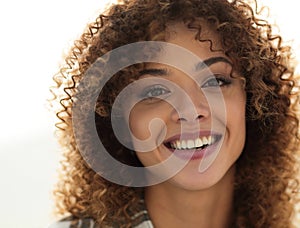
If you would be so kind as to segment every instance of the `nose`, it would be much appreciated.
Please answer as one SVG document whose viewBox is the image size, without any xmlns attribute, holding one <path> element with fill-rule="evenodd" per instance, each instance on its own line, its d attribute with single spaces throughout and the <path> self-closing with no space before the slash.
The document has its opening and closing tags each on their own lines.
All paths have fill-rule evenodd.
<svg viewBox="0 0 300 228">
<path fill-rule="evenodd" d="M 210 110 L 209 105 L 205 96 L 201 89 L 197 86 L 193 86 L 188 88 L 177 94 L 177 95 L 174 102 L 174 107 L 172 111 L 171 116 L 172 121 L 177 122 L 195 123 L 195 121 L 204 121 L 204 120 L 209 118 L 210 116 Z"/>
</svg>

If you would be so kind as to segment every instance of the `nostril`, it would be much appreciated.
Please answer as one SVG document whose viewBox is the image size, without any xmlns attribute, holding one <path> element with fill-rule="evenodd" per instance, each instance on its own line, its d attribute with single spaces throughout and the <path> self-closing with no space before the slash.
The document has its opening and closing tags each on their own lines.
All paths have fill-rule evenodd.
<svg viewBox="0 0 300 228">
<path fill-rule="evenodd" d="M 181 117 L 177 119 L 179 120 L 177 121 L 187 121 L 186 118 Z"/>
<path fill-rule="evenodd" d="M 205 116 L 202 115 L 199 115 L 195 118 L 197 119 L 201 119 Z"/>
<path fill-rule="evenodd" d="M 202 119 L 203 118 L 205 117 L 203 115 L 199 115 L 194 118 L 196 119 L 191 118 L 191 121 L 198 120 Z M 189 118 L 181 117 L 180 118 L 179 116 L 178 121 L 189 121 Z"/>
<path fill-rule="evenodd" d="M 171 119 L 175 122 L 179 123 L 180 122 L 188 122 L 195 123 L 195 121 L 200 121 L 210 116 L 210 114 L 209 109 L 203 106 L 195 107 L 187 106 L 186 104 L 174 108 L 170 114 L 171 114 Z"/>
</svg>

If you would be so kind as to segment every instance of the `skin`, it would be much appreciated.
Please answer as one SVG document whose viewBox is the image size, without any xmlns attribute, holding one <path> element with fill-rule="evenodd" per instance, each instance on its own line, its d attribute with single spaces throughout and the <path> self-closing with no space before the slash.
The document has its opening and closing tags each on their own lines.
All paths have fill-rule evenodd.
<svg viewBox="0 0 300 228">
<path fill-rule="evenodd" d="M 130 112 L 129 125 L 133 135 L 140 140 L 150 139 L 156 146 L 148 152 L 136 151 L 139 159 L 145 167 L 161 163 L 173 155 L 172 151 L 167 147 L 164 140 L 177 136 L 183 133 L 207 131 L 211 129 L 214 122 L 213 132 L 222 133 L 222 139 L 216 143 L 219 149 L 216 157 L 206 170 L 199 173 L 199 166 L 203 158 L 189 160 L 184 168 L 168 180 L 156 185 L 146 187 L 145 194 L 145 202 L 154 227 L 228 227 L 232 213 L 233 188 L 235 168 L 235 162 L 242 152 L 245 141 L 245 109 L 246 97 L 241 79 L 230 77 L 232 67 L 229 60 L 222 51 L 210 52 L 209 42 L 200 42 L 194 39 L 196 32 L 187 28 L 183 23 L 169 24 L 167 31 L 169 35 L 167 41 L 185 48 L 204 60 L 216 57 L 227 61 L 217 61 L 210 65 L 209 68 L 196 73 L 191 77 L 179 70 L 172 67 L 154 63 L 147 66 L 148 69 L 163 69 L 164 73 L 144 73 L 140 79 L 152 79 L 154 85 L 160 83 L 163 87 L 151 91 L 151 95 L 155 95 L 155 98 L 148 98 L 136 103 Z M 205 98 L 207 94 L 213 95 L 217 93 L 216 81 L 220 87 L 226 112 L 218 110 L 217 100 Z M 221 49 L 216 35 L 208 29 L 203 23 L 202 34 L 212 40 L 217 50 Z M 219 80 L 212 80 L 209 72 L 224 77 L 229 83 Z M 169 85 L 174 84 L 182 89 L 187 96 L 180 95 Z M 156 124 L 155 131 L 149 129 L 150 123 L 154 118 L 162 120 Z M 167 101 L 173 98 L 175 102 L 173 106 Z M 160 82 L 159 79 L 166 80 L 172 84 Z M 233 72 L 233 76 L 239 76 L 237 72 Z M 145 84 L 149 87 L 151 80 Z"/>
</svg>

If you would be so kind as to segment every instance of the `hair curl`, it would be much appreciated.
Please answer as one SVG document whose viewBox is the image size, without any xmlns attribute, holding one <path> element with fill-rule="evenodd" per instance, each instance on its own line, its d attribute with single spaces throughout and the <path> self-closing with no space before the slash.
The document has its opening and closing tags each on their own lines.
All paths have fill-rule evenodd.
<svg viewBox="0 0 300 228">
<path fill-rule="evenodd" d="M 289 46 L 283 46 L 280 35 L 273 35 L 272 26 L 266 21 L 259 18 L 255 1 L 248 3 L 240 0 L 124 0 L 112 6 L 94 22 L 88 25 L 87 29 L 75 43 L 66 59 L 66 63 L 54 78 L 56 85 L 50 89 L 55 96 L 52 101 L 58 103 L 56 114 L 59 120 L 57 124 L 59 140 L 63 147 L 64 159 L 61 163 L 61 176 L 55 193 L 58 212 L 62 214 L 69 213 L 78 218 L 91 217 L 102 225 L 111 225 L 112 221 L 125 227 L 131 227 L 130 215 L 139 210 L 139 204 L 143 189 L 117 185 L 106 180 L 93 171 L 85 162 L 78 150 L 74 135 L 72 121 L 72 108 L 77 87 L 85 72 L 99 57 L 120 46 L 138 41 L 157 40 L 165 40 L 166 23 L 184 21 L 190 27 L 199 29 L 196 38 L 202 42 L 209 42 L 213 52 L 213 43 L 201 35 L 201 29 L 195 22 L 200 18 L 210 24 L 219 34 L 224 52 L 234 63 L 235 68 L 244 77 L 247 96 L 247 104 L 246 120 L 247 128 L 245 149 L 237 162 L 234 205 L 235 217 L 233 227 L 292 227 L 292 218 L 297 200 L 298 182 L 297 178 L 298 168 L 297 160 L 299 155 L 298 120 L 296 115 L 297 95 L 294 70 L 291 64 L 291 50 Z M 115 157 L 122 160 L 122 155 L 127 149 L 116 143 L 110 124 L 109 114 L 119 87 L 131 81 L 138 70 L 138 66 L 134 66 L 117 73 L 98 98 L 96 122 L 99 135 L 110 149 Z M 139 166 L 139 162 L 134 156 L 124 162 Z M 105 126 L 105 132 L 100 130 Z"/>
</svg>

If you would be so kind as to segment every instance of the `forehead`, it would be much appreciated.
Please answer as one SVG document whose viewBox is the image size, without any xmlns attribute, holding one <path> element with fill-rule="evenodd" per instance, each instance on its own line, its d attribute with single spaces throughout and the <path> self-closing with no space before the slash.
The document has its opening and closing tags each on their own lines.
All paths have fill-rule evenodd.
<svg viewBox="0 0 300 228">
<path fill-rule="evenodd" d="M 166 30 L 167 35 L 166 36 L 166 41 L 180 46 L 185 48 L 195 53 L 201 58 L 206 59 L 213 56 L 218 56 L 222 55 L 225 56 L 220 40 L 218 33 L 207 23 L 203 21 L 197 21 L 197 26 L 193 27 L 194 28 L 189 28 L 187 24 L 180 22 L 168 24 Z"/>
<path fill-rule="evenodd" d="M 212 29 L 210 29 L 206 23 L 200 23 L 201 26 L 201 42 L 196 36 L 199 31 L 196 29 L 190 29 L 185 23 L 177 23 L 167 24 L 166 33 L 166 37 L 165 41 L 172 45 L 166 45 L 162 48 L 157 56 L 158 62 L 163 63 L 170 63 L 177 68 L 184 69 L 188 71 L 195 68 L 195 67 L 209 59 L 218 59 L 228 60 L 227 64 L 231 62 L 225 54 L 221 47 L 217 33 Z M 202 41 L 203 40 L 210 40 L 208 41 Z"/>
</svg>

